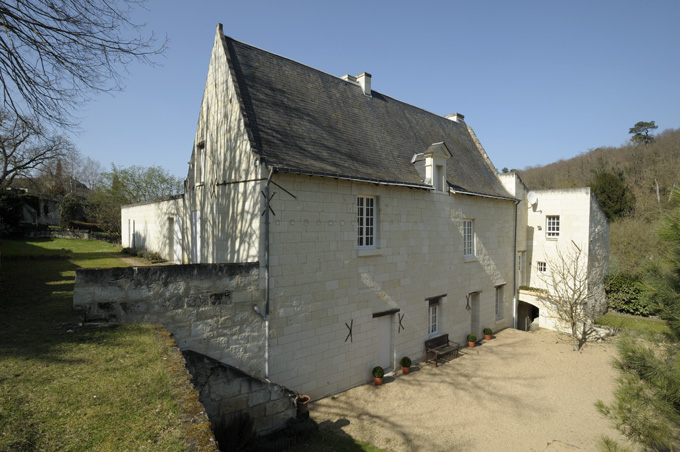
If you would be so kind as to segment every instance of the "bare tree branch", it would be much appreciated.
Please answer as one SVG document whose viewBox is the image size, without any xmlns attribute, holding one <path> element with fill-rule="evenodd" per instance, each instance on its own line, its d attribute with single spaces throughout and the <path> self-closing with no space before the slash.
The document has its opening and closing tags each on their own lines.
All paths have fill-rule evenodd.
<svg viewBox="0 0 680 452">
<path fill-rule="evenodd" d="M 572 241 L 567 250 L 556 248 L 555 257 L 547 261 L 547 272 L 540 277 L 546 289 L 538 297 L 546 306 L 551 314 L 562 324 L 557 327 L 567 328 L 570 332 L 574 342 L 573 350 L 578 351 L 586 342 L 593 331 L 593 323 L 601 308 L 595 303 L 603 298 L 603 282 L 605 266 L 598 264 L 602 260 L 597 258 L 589 260 L 589 256 Z"/>
<path fill-rule="evenodd" d="M 142 34 L 143 25 L 132 23 L 131 14 L 135 8 L 144 6 L 145 0 L 0 0 L 0 78 L 4 106 L 18 116 L 31 117 L 62 127 L 73 127 L 75 123 L 72 111 L 94 93 L 122 90 L 121 68 L 136 60 L 151 64 L 150 57 L 164 52 L 166 41 L 156 46 L 156 38 L 152 32 L 148 37 Z"/>
<path fill-rule="evenodd" d="M 42 128 L 33 122 L 20 117 L 11 112 L 0 110 L 0 190 L 5 190 L 16 177 L 29 176 L 32 171 L 61 156 L 68 152 L 73 152 L 74 146 L 68 139 L 60 135 L 46 134 Z"/>
</svg>

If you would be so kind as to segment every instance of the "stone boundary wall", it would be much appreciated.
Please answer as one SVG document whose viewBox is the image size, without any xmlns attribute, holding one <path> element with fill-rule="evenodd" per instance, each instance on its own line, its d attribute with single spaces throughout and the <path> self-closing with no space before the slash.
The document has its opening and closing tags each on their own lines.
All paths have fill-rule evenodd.
<svg viewBox="0 0 680 452">
<path fill-rule="evenodd" d="M 120 236 L 113 236 L 101 233 L 82 230 L 59 228 L 50 228 L 48 229 L 25 229 L 23 232 L 23 236 L 29 238 L 54 238 L 77 239 L 89 239 L 100 240 L 116 244 L 120 244 L 121 241 Z"/>
<path fill-rule="evenodd" d="M 85 321 L 99 320 L 125 322 L 161 323 L 172 333 L 181 350 L 194 350 L 231 365 L 253 375 L 264 375 L 265 323 L 253 309 L 254 305 L 264 306 L 264 291 L 259 289 L 259 262 L 240 264 L 202 264 L 100 269 L 77 269 L 74 293 L 74 308 L 82 312 Z"/>
<path fill-rule="evenodd" d="M 207 356 L 193 351 L 189 350 L 183 352 L 187 367 L 192 375 L 192 382 L 199 392 L 199 400 L 205 408 L 212 425 L 219 425 L 219 420 L 224 420 L 228 424 L 230 420 L 243 413 L 248 413 L 254 420 L 254 426 L 257 434 L 264 435 L 285 427 L 288 420 L 296 417 L 296 393 L 276 384 L 251 376 L 232 366 L 220 362 Z"/>
</svg>

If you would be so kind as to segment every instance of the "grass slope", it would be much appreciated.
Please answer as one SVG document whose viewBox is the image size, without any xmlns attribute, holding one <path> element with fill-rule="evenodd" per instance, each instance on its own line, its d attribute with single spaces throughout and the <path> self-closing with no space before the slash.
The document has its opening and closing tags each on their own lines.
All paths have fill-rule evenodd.
<svg viewBox="0 0 680 452">
<path fill-rule="evenodd" d="M 38 450 L 93 451 L 125 450 L 182 451 L 187 449 L 187 431 L 179 401 L 184 396 L 176 374 L 168 364 L 171 348 L 152 325 L 129 324 L 113 328 L 81 328 L 71 307 L 76 268 L 127 266 L 122 260 L 111 255 L 120 251 L 117 246 L 97 241 L 50 239 L 28 241 L 3 240 L 2 245 L 2 266 L 0 270 L 0 361 L 0 451 Z"/>
</svg>

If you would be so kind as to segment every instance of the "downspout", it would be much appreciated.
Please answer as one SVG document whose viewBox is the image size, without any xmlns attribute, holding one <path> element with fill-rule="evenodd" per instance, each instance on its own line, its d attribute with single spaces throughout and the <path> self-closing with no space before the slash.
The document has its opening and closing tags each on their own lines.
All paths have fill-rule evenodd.
<svg viewBox="0 0 680 452">
<path fill-rule="evenodd" d="M 269 168 L 269 173 L 265 189 L 265 247 L 264 251 L 265 269 L 265 314 L 264 318 L 265 322 L 265 379 L 269 380 L 269 350 L 270 346 L 269 339 L 270 299 L 270 258 L 269 260 L 270 246 L 269 234 L 270 230 L 270 208 L 269 199 L 270 201 L 269 189 L 272 177 L 275 171 L 273 168 Z"/>
<path fill-rule="evenodd" d="M 517 277 L 516 275 L 517 271 L 517 235 L 518 207 L 521 200 L 515 200 L 514 225 L 513 253 L 513 328 L 517 330 L 517 312 L 518 298 Z"/>
</svg>

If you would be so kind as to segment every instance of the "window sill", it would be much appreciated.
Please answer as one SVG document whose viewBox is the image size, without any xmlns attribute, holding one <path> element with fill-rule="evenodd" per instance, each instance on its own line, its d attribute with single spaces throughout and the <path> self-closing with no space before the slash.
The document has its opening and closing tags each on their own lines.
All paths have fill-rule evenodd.
<svg viewBox="0 0 680 452">
<path fill-rule="evenodd" d="M 464 256 L 464 262 L 467 263 L 472 262 L 476 262 L 478 261 L 477 257 L 473 255 L 474 256 Z"/>
<path fill-rule="evenodd" d="M 357 257 L 378 256 L 379 256 L 383 255 L 382 250 L 375 248 L 370 248 L 366 249 L 357 249 Z"/>
</svg>

